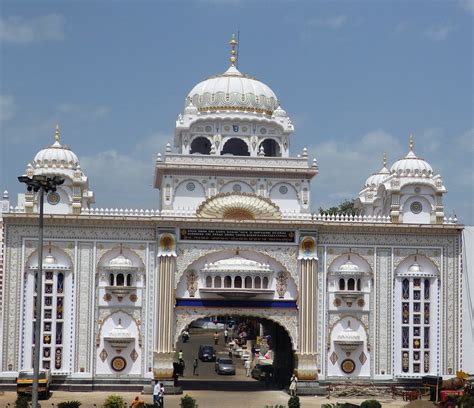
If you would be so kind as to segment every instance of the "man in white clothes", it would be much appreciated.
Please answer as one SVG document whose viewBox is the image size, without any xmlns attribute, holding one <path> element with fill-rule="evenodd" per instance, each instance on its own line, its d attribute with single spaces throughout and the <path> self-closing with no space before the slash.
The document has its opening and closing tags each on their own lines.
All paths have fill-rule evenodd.
<svg viewBox="0 0 474 408">
<path fill-rule="evenodd" d="M 246 360 L 245 359 L 244 367 L 246 371 L 246 376 L 249 377 L 250 377 L 251 373 L 251 364 L 250 359 Z"/>
<path fill-rule="evenodd" d="M 154 386 L 153 391 L 153 403 L 155 406 L 159 406 L 160 402 L 160 400 L 159 402 L 161 386 L 160 383 L 157 381 Z"/>
</svg>

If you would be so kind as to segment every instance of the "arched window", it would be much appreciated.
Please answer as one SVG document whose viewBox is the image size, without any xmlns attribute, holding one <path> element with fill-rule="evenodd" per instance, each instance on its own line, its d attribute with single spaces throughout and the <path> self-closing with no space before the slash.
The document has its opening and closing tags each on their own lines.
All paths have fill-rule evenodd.
<svg viewBox="0 0 474 408">
<path fill-rule="evenodd" d="M 429 300 L 430 298 L 430 281 L 429 279 L 425 279 L 424 284 L 424 298 L 425 300 Z"/>
<path fill-rule="evenodd" d="M 242 278 L 240 276 L 236 276 L 234 280 L 234 287 L 237 288 L 242 288 Z"/>
<path fill-rule="evenodd" d="M 280 147 L 278 143 L 275 140 L 271 139 L 266 139 L 260 144 L 259 149 L 263 146 L 264 153 L 266 157 L 279 157 L 281 156 Z"/>
<path fill-rule="evenodd" d="M 361 291 L 361 280 L 359 279 L 357 279 L 357 290 L 360 291 Z"/>
<path fill-rule="evenodd" d="M 340 278 L 339 283 L 339 290 L 343 291 L 344 289 L 345 291 L 345 280 L 342 278 Z"/>
<path fill-rule="evenodd" d="M 409 283 L 408 279 L 404 279 L 402 283 L 402 298 L 404 299 L 408 299 L 409 297 Z"/>
<path fill-rule="evenodd" d="M 231 288 L 232 286 L 232 280 L 230 276 L 226 276 L 224 279 L 224 287 L 227 288 Z"/>
<path fill-rule="evenodd" d="M 62 273 L 58 273 L 57 280 L 57 293 L 59 294 L 63 293 L 64 289 L 64 274 Z"/>
<path fill-rule="evenodd" d="M 252 278 L 249 276 L 248 275 L 245 279 L 245 288 L 252 288 Z"/>
<path fill-rule="evenodd" d="M 216 276 L 214 280 L 214 287 L 217 288 L 221 288 L 222 284 L 222 281 L 220 276 Z"/>
<path fill-rule="evenodd" d="M 117 274 L 116 279 L 116 285 L 119 286 L 124 286 L 124 275 L 120 273 L 121 274 Z"/>
<path fill-rule="evenodd" d="M 202 154 L 209 155 L 211 150 L 211 142 L 205 137 L 197 137 L 192 141 L 191 146 L 190 152 L 191 154 L 198 153 Z"/>
<path fill-rule="evenodd" d="M 127 276 L 126 280 L 127 286 L 132 286 L 131 280 L 132 282 L 132 276 L 131 274 L 127 274 Z"/>
<path fill-rule="evenodd" d="M 261 288 L 261 279 L 258 275 L 256 278 L 255 276 L 254 284 L 254 288 L 258 289 Z"/>
<path fill-rule="evenodd" d="M 264 277 L 263 280 L 263 287 L 264 289 L 268 289 L 268 287 L 269 281 L 267 277 Z"/>
<path fill-rule="evenodd" d="M 212 278 L 211 276 L 207 276 L 206 279 L 206 288 L 211 288 L 212 286 Z"/>
<path fill-rule="evenodd" d="M 243 140 L 236 138 L 232 138 L 228 140 L 227 140 L 223 147 L 223 149 L 221 153 L 221 155 L 228 154 L 236 156 L 250 156 L 250 152 L 249 151 L 248 146 Z"/>
<path fill-rule="evenodd" d="M 110 286 L 114 286 L 115 281 L 114 276 L 114 274 L 110 273 L 109 276 L 109 284 Z"/>
<path fill-rule="evenodd" d="M 352 290 L 351 291 L 355 290 L 355 280 L 352 278 L 351 277 L 348 281 L 348 290 Z"/>
</svg>

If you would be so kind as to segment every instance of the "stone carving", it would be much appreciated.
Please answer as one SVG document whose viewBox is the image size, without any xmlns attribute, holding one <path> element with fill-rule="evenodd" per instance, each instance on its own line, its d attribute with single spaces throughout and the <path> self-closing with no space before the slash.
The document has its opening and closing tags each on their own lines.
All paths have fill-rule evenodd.
<svg viewBox="0 0 474 408">
<path fill-rule="evenodd" d="M 198 276 L 195 270 L 191 270 L 189 271 L 188 271 L 186 276 L 187 284 L 187 288 L 190 297 L 194 297 L 196 292 L 198 288 Z"/>
<path fill-rule="evenodd" d="M 279 296 L 279 298 L 284 298 L 287 288 L 287 281 L 288 279 L 286 271 L 282 271 L 277 274 L 276 281 L 276 290 Z"/>
</svg>

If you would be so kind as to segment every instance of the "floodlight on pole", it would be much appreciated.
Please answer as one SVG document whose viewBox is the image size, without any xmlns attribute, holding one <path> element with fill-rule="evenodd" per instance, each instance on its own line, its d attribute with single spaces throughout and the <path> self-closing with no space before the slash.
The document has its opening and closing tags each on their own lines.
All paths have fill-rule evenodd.
<svg viewBox="0 0 474 408">
<path fill-rule="evenodd" d="M 24 175 L 18 177 L 19 182 L 27 184 L 27 190 L 38 193 L 39 215 L 38 250 L 38 266 L 36 284 L 36 305 L 35 303 L 36 317 L 34 339 L 33 379 L 32 390 L 32 408 L 38 408 L 39 374 L 40 369 L 41 335 L 42 311 L 42 275 L 43 253 L 43 229 L 44 215 L 43 211 L 44 203 L 44 194 L 52 191 L 56 191 L 57 186 L 64 183 L 64 179 L 58 176 L 49 177 L 44 175 L 35 175 L 31 177 Z"/>
</svg>

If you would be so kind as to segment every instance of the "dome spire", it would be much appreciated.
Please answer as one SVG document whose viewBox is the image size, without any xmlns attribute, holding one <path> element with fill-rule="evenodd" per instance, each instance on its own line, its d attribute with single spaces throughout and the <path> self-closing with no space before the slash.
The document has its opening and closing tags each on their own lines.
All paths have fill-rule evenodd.
<svg viewBox="0 0 474 408">
<path fill-rule="evenodd" d="M 60 134 L 59 125 L 57 124 L 55 128 L 55 142 L 58 143 L 59 143 L 60 139 Z"/>
<path fill-rule="evenodd" d="M 385 168 L 387 164 L 387 156 L 385 152 L 383 155 L 383 167 Z"/>
<path fill-rule="evenodd" d="M 232 37 L 230 41 L 229 42 L 230 47 L 231 45 L 231 49 L 230 53 L 231 55 L 229 59 L 231 66 L 236 66 L 237 64 L 237 54 L 235 49 L 238 44 L 238 42 L 235 37 L 235 34 L 232 34 Z"/>
<path fill-rule="evenodd" d="M 409 150 L 412 151 L 414 146 L 414 141 L 413 134 L 410 134 L 409 139 Z"/>
</svg>

